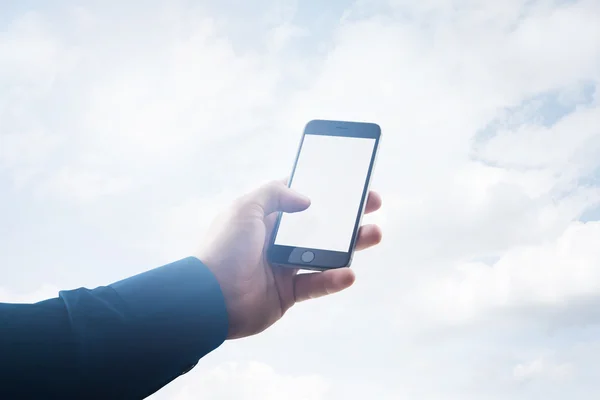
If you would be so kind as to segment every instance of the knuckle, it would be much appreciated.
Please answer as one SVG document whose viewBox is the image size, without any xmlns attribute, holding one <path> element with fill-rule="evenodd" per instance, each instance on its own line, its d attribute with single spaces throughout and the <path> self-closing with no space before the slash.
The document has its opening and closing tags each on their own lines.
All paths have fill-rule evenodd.
<svg viewBox="0 0 600 400">
<path fill-rule="evenodd" d="M 246 216 L 250 214 L 255 210 L 257 206 L 256 202 L 252 200 L 249 196 L 241 196 L 234 201 L 232 208 L 232 216 L 236 219 L 241 219 Z"/>
</svg>

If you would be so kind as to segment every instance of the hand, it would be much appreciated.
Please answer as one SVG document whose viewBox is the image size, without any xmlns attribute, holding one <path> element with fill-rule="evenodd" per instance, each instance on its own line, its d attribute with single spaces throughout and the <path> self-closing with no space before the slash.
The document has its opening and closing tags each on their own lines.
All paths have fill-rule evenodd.
<svg viewBox="0 0 600 400">
<path fill-rule="evenodd" d="M 279 267 L 271 267 L 266 258 L 266 251 L 277 216 L 278 211 L 291 213 L 301 211 L 309 207 L 310 200 L 289 188 L 283 181 L 277 181 L 263 186 L 237 199 L 231 207 L 214 221 L 208 232 L 207 241 L 196 256 L 212 271 L 220 285 L 224 296 L 229 318 L 228 340 L 252 335 L 263 331 L 283 316 L 288 309 L 297 302 L 338 292 L 352 285 L 355 279 L 353 271 L 349 268 L 344 268 L 309 274 L 297 274 L 298 269 Z M 362 250 L 378 244 L 383 236 L 377 225 L 364 225 L 360 229 L 355 250 Z M 369 192 L 365 213 L 376 211 L 381 205 L 381 198 L 376 192 Z"/>
</svg>

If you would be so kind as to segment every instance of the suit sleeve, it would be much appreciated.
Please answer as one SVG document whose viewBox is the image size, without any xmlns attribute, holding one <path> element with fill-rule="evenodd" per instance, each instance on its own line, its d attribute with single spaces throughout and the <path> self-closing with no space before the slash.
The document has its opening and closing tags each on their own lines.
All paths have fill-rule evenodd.
<svg viewBox="0 0 600 400">
<path fill-rule="evenodd" d="M 59 292 L 59 297 L 34 304 L 0 304 L 0 398 L 82 398 L 139 399 L 147 397 L 195 366 L 198 360 L 222 344 L 227 335 L 228 323 L 224 300 L 219 284 L 209 270 L 197 258 L 187 258 L 112 284 L 91 290 L 83 288 Z"/>
</svg>

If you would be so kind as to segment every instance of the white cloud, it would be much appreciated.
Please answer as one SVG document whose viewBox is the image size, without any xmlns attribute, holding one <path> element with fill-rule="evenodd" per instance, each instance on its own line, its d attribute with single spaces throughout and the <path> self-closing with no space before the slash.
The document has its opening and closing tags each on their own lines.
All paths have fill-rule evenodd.
<svg viewBox="0 0 600 400">
<path fill-rule="evenodd" d="M 508 251 L 493 266 L 477 262 L 460 264 L 455 268 L 453 276 L 435 282 L 421 293 L 423 304 L 430 304 L 436 317 L 446 321 L 459 322 L 468 320 L 511 308 L 518 313 L 519 309 L 539 305 L 549 305 L 559 307 L 575 302 L 579 299 L 597 295 L 600 291 L 600 251 L 597 244 L 600 240 L 600 223 L 596 222 L 581 223 L 575 222 L 556 240 L 535 246 L 516 247 Z"/>
<path fill-rule="evenodd" d="M 202 399 L 207 398 L 223 400 L 231 399 L 242 400 L 260 399 L 269 400 L 287 399 L 292 400 L 324 400 L 328 398 L 329 389 L 327 384 L 320 376 L 291 376 L 278 373 L 270 366 L 260 362 L 238 363 L 233 362 L 220 365 L 208 371 L 204 371 L 198 380 L 184 384 L 180 389 L 169 395 L 169 399 L 180 400 Z M 155 398 L 161 398 L 157 394 Z"/>
<path fill-rule="evenodd" d="M 26 293 L 18 293 L 13 290 L 10 290 L 6 288 L 0 287 L 0 301 L 6 303 L 16 303 L 27 304 L 58 297 L 60 288 L 50 284 L 43 284 L 40 288 L 32 292 Z"/>
<path fill-rule="evenodd" d="M 584 147 L 592 145 L 595 151 L 599 151 L 597 139 L 600 134 L 600 105 L 590 107 L 582 106 L 574 113 L 568 115 L 550 128 L 538 125 L 525 125 L 506 132 L 499 132 L 486 143 L 481 155 L 486 160 L 515 167 L 530 168 L 549 168 L 558 172 L 569 172 L 575 167 L 588 167 L 583 163 L 595 165 L 596 160 L 587 158 L 579 159 L 575 157 Z M 522 145 L 517 147 L 514 143 L 519 143 Z"/>
<path fill-rule="evenodd" d="M 553 362 L 543 357 L 541 357 L 529 362 L 516 365 L 513 370 L 513 375 L 516 380 L 521 383 L 526 383 L 536 379 L 550 379 L 554 381 L 563 381 L 569 378 L 573 372 L 573 366 L 567 363 L 559 364 Z"/>
</svg>

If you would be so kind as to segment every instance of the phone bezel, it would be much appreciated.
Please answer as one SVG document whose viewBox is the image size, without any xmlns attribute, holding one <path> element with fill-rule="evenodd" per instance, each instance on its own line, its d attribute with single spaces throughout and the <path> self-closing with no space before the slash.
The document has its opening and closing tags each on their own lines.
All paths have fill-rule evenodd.
<svg viewBox="0 0 600 400">
<path fill-rule="evenodd" d="M 319 249 L 305 248 L 291 246 L 275 245 L 275 240 L 281 219 L 281 212 L 278 216 L 271 236 L 267 253 L 267 259 L 273 265 L 319 271 L 348 267 L 351 265 L 357 238 L 365 208 L 371 180 L 378 152 L 381 135 L 381 127 L 375 123 L 325 120 L 313 120 L 308 122 L 302 134 L 291 173 L 288 182 L 288 187 L 292 184 L 305 136 L 310 135 L 336 136 L 358 138 L 368 138 L 375 139 L 375 142 L 357 216 L 348 252 L 342 252 Z M 306 250 L 314 253 L 314 261 L 306 263 L 302 261 L 301 256 Z"/>
</svg>

